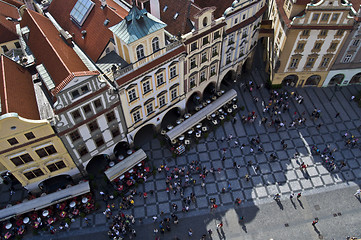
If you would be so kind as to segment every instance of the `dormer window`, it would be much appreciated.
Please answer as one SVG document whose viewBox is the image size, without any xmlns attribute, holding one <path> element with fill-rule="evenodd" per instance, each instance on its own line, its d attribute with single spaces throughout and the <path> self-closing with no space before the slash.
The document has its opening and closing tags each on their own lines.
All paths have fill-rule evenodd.
<svg viewBox="0 0 361 240">
<path fill-rule="evenodd" d="M 89 88 L 88 85 L 85 85 L 81 87 L 80 88 L 75 90 L 70 93 L 72 97 L 72 99 L 75 99 L 88 92 L 89 92 Z"/>
<path fill-rule="evenodd" d="M 179 15 L 179 13 L 177 11 L 176 13 L 173 18 L 174 18 L 175 21 Z"/>
<path fill-rule="evenodd" d="M 168 6 L 166 4 L 163 9 L 163 13 L 164 11 L 165 13 L 168 8 Z"/>
<path fill-rule="evenodd" d="M 156 37 L 152 40 L 152 44 L 153 52 L 155 52 L 159 50 L 159 41 L 158 37 Z"/>
<path fill-rule="evenodd" d="M 137 59 L 139 60 L 145 57 L 144 53 L 144 49 L 143 45 L 139 45 L 136 49 Z"/>
</svg>

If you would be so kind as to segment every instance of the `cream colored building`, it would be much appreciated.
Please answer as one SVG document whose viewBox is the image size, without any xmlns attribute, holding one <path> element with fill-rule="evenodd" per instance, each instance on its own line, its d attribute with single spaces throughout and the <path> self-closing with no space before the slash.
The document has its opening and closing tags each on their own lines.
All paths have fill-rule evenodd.
<svg viewBox="0 0 361 240">
<path fill-rule="evenodd" d="M 273 39 L 268 39 L 267 43 L 270 78 L 273 84 L 281 84 L 295 86 L 322 86 L 330 69 L 346 39 L 353 27 L 353 19 L 349 14 L 352 5 L 347 4 L 343 4 L 341 0 L 336 1 L 326 0 L 311 3 L 310 1 L 300 0 L 296 1 L 292 0 L 282 0 L 278 1 L 274 0 L 269 3 L 269 8 L 268 17 L 272 22 L 274 33 Z"/>
</svg>

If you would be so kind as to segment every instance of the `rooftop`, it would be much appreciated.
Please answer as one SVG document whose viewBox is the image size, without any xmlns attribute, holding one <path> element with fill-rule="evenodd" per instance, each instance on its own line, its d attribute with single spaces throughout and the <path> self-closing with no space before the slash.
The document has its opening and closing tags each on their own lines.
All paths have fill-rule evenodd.
<svg viewBox="0 0 361 240">
<path fill-rule="evenodd" d="M 224 13 L 227 8 L 231 7 L 233 2 L 239 2 L 239 0 L 199 0 L 194 0 L 194 3 L 200 7 L 202 8 L 214 6 L 216 7 L 216 9 L 214 13 L 214 17 L 217 18 L 218 18 L 222 17 Z"/>
<path fill-rule="evenodd" d="M 81 27 L 71 20 L 70 13 L 77 2 L 77 0 L 67 0 L 66 3 L 62 0 L 53 0 L 48 10 L 62 28 L 70 33 L 73 39 L 78 46 L 95 62 L 97 61 L 105 49 L 110 40 L 113 36 L 112 32 L 107 28 L 118 23 L 123 20 L 128 13 L 128 11 L 110 0 L 107 1 L 108 5 L 102 9 L 100 0 L 94 0 L 95 5 L 91 10 L 89 14 L 84 21 Z M 85 30 L 87 35 L 83 36 L 85 32 Z"/>
<path fill-rule="evenodd" d="M 89 70 L 70 46 L 61 38 L 59 33 L 49 19 L 38 13 L 27 9 L 24 14 L 23 18 L 21 22 L 21 27 L 27 26 L 30 30 L 29 36 L 27 42 L 36 59 L 37 65 L 42 64 L 49 73 L 54 83 L 55 88 L 59 91 L 72 79 L 76 76 L 93 75 L 98 73 Z"/>
<path fill-rule="evenodd" d="M 18 39 L 18 35 L 16 34 L 16 20 L 20 18 L 20 15 L 17 6 L 10 4 L 3 0 L 0 0 L 0 43 L 4 43 L 10 41 L 12 41 Z M 15 20 L 15 21 L 12 21 L 12 19 Z M 13 1 L 8 1 L 11 2 Z"/>
<path fill-rule="evenodd" d="M 117 37 L 127 44 L 131 43 L 165 27 L 166 27 L 166 24 L 162 22 L 155 17 L 150 14 L 144 9 L 140 10 L 134 5 L 129 12 L 128 16 L 123 20 L 119 23 L 109 28 Z"/>
<path fill-rule="evenodd" d="M 20 116 L 29 119 L 35 120 L 39 120 L 40 118 L 33 85 L 32 78 L 31 74 L 24 68 L 3 55 L 1 55 L 0 60 L 0 100 L 1 114 L 10 113 L 16 113 Z"/>
</svg>

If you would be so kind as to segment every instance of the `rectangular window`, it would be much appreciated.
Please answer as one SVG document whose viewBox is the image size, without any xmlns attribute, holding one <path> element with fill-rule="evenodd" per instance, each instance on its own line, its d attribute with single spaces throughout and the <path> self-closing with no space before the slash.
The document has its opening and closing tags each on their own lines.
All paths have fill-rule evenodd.
<svg viewBox="0 0 361 240">
<path fill-rule="evenodd" d="M 94 132 L 95 130 L 99 129 L 99 127 L 96 120 L 88 124 L 88 127 L 90 132 Z"/>
<path fill-rule="evenodd" d="M 16 48 L 21 48 L 21 46 L 19 42 L 15 42 L 14 44 Z"/>
<path fill-rule="evenodd" d="M 31 132 L 24 134 L 27 139 L 30 140 L 35 138 L 35 135 Z"/>
<path fill-rule="evenodd" d="M 24 173 L 24 176 L 29 180 L 39 177 L 45 174 L 43 172 L 41 169 L 38 169 Z"/>
<path fill-rule="evenodd" d="M 360 40 L 359 39 L 355 39 L 352 44 L 352 45 L 357 47 L 359 43 Z"/>
<path fill-rule="evenodd" d="M 95 108 L 97 109 L 102 107 L 102 103 L 100 99 L 98 99 L 93 102 Z"/>
<path fill-rule="evenodd" d="M 193 51 L 197 49 L 197 42 L 193 42 L 191 45 L 191 51 Z"/>
<path fill-rule="evenodd" d="M 209 43 L 209 41 L 208 37 L 209 36 L 205 37 L 202 39 L 203 45 L 205 45 Z"/>
<path fill-rule="evenodd" d="M 312 21 L 318 21 L 320 14 L 318 13 L 314 13 L 312 19 Z"/>
<path fill-rule="evenodd" d="M 323 60 L 320 66 L 321 67 L 327 67 L 327 66 L 329 62 L 330 58 L 325 58 L 327 57 L 323 58 Z"/>
<path fill-rule="evenodd" d="M 207 52 L 203 52 L 201 55 L 201 62 L 203 63 L 207 61 Z"/>
<path fill-rule="evenodd" d="M 344 63 L 349 63 L 351 61 L 352 55 L 351 54 L 347 54 L 343 60 Z"/>
<path fill-rule="evenodd" d="M 89 89 L 87 85 L 85 85 L 81 87 L 81 93 L 84 94 L 90 91 L 89 90 Z"/>
<path fill-rule="evenodd" d="M 26 163 L 34 161 L 31 156 L 27 153 L 10 159 L 13 163 L 15 166 L 19 166 Z"/>
<path fill-rule="evenodd" d="M 298 43 L 297 48 L 297 50 L 303 51 L 305 44 L 303 43 Z"/>
<path fill-rule="evenodd" d="M 328 13 L 324 13 L 322 16 L 321 21 L 328 21 L 329 20 L 330 14 Z"/>
<path fill-rule="evenodd" d="M 170 69 L 170 77 L 171 79 L 177 76 L 176 66 L 171 66 Z"/>
<path fill-rule="evenodd" d="M 232 53 L 231 51 L 227 53 L 226 56 L 226 64 L 227 64 L 231 63 L 231 59 Z"/>
<path fill-rule="evenodd" d="M 72 118 L 73 116 L 74 121 L 76 121 L 80 119 L 81 119 L 81 115 L 79 110 L 74 110 L 76 111 L 71 112 Z"/>
<path fill-rule="evenodd" d="M 328 32 L 328 30 L 321 30 L 319 35 L 322 36 L 326 36 Z"/>
<path fill-rule="evenodd" d="M 309 58 L 305 66 L 306 68 L 310 68 L 313 67 L 314 61 L 315 63 L 315 58 Z"/>
<path fill-rule="evenodd" d="M 112 128 L 111 131 L 110 129 L 112 137 L 114 138 L 120 135 L 120 131 L 118 127 L 114 127 L 116 128 Z"/>
<path fill-rule="evenodd" d="M 83 110 L 85 114 L 86 115 L 91 113 L 92 111 L 90 104 L 86 104 L 88 105 L 83 106 Z"/>
<path fill-rule="evenodd" d="M 159 97 L 159 102 L 160 108 L 166 105 L 166 100 L 164 95 L 163 95 Z"/>
<path fill-rule="evenodd" d="M 46 157 L 50 155 L 52 155 L 56 153 L 57 153 L 57 152 L 53 145 L 52 145 L 39 149 L 35 150 L 35 151 L 40 158 Z"/>
<path fill-rule="evenodd" d="M 220 36 L 220 32 L 218 31 L 214 33 L 214 40 L 219 38 Z"/>
<path fill-rule="evenodd" d="M 115 120 L 116 120 L 115 114 L 114 111 L 112 111 L 106 114 L 107 123 L 108 122 L 109 123 Z"/>
<path fill-rule="evenodd" d="M 296 68 L 298 64 L 299 59 L 297 58 L 293 58 L 291 61 L 290 68 Z"/>
<path fill-rule="evenodd" d="M 210 69 L 210 75 L 212 76 L 216 75 L 216 66 L 214 65 L 212 65 Z"/>
<path fill-rule="evenodd" d="M 130 101 L 131 102 L 135 100 L 136 100 L 137 96 L 136 95 L 136 90 L 134 89 L 132 89 L 128 91 L 129 102 Z"/>
<path fill-rule="evenodd" d="M 144 94 L 145 94 L 151 91 L 150 83 L 151 82 L 147 81 L 143 83 L 143 90 Z"/>
<path fill-rule="evenodd" d="M 81 138 L 78 130 L 76 130 L 70 133 L 69 132 L 69 136 L 73 143 Z"/>
<path fill-rule="evenodd" d="M 89 92 L 89 89 L 87 85 L 83 85 L 85 86 L 80 87 L 80 89 L 77 89 L 73 91 L 70 93 L 72 97 L 72 99 L 75 99 L 79 97 L 84 94 Z"/>
<path fill-rule="evenodd" d="M 337 47 L 338 43 L 333 42 L 332 44 L 331 42 L 329 49 L 331 50 L 335 50 Z"/>
<path fill-rule="evenodd" d="M 140 111 L 137 111 L 133 113 L 133 118 L 135 123 L 140 121 L 141 119 Z"/>
<path fill-rule="evenodd" d="M 332 21 L 336 22 L 338 19 L 339 18 L 339 14 L 338 13 L 334 13 L 332 16 L 331 22 Z"/>
<path fill-rule="evenodd" d="M 234 43 L 234 34 L 233 33 L 229 36 L 228 41 L 228 45 L 230 45 Z"/>
<path fill-rule="evenodd" d="M 102 136 L 97 136 L 94 140 L 95 145 L 98 147 L 100 147 L 104 145 L 105 144 L 104 140 Z"/>
<path fill-rule="evenodd" d="M 217 46 L 213 46 L 212 49 L 212 57 L 219 55 L 218 54 L 218 47 Z"/>
<path fill-rule="evenodd" d="M 322 42 L 316 42 L 314 46 L 314 50 L 320 50 L 322 46 Z"/>
<path fill-rule="evenodd" d="M 190 88 L 194 88 L 196 85 L 195 76 L 191 76 L 193 77 L 190 77 Z"/>
<path fill-rule="evenodd" d="M 234 20 L 234 24 L 237 24 L 238 22 L 238 18 L 235 18 Z"/>
<path fill-rule="evenodd" d="M 12 138 L 7 140 L 10 145 L 14 145 L 19 143 L 17 139 L 16 138 Z"/>
<path fill-rule="evenodd" d="M 190 68 L 192 69 L 196 67 L 196 61 L 195 57 L 194 57 L 190 59 Z"/>
<path fill-rule="evenodd" d="M 164 80 L 163 73 L 159 73 L 161 74 L 158 74 L 156 78 L 157 78 L 157 85 L 158 87 L 164 84 Z"/>
<path fill-rule="evenodd" d="M 87 150 L 86 146 L 82 146 L 77 149 L 77 150 L 79 154 L 81 157 L 87 154 L 88 154 L 88 148 Z"/>
<path fill-rule="evenodd" d="M 149 103 L 151 104 L 147 104 L 146 107 L 147 115 L 149 115 L 153 113 L 154 111 L 153 107 L 153 103 Z"/>
<path fill-rule="evenodd" d="M 177 89 L 172 89 L 171 92 L 171 99 L 172 101 L 176 99 L 177 97 Z"/>
<path fill-rule="evenodd" d="M 200 81 L 202 82 L 206 80 L 206 72 L 204 71 L 203 70 L 200 74 Z"/>
<path fill-rule="evenodd" d="M 65 163 L 63 161 L 60 161 L 56 162 L 52 164 L 47 165 L 47 167 L 50 172 L 54 172 L 58 170 L 62 169 L 66 167 Z"/>
<path fill-rule="evenodd" d="M 338 30 L 336 33 L 336 36 L 342 36 L 344 32 L 344 30 L 340 30 L 342 29 Z"/>
<path fill-rule="evenodd" d="M 310 30 L 307 29 L 305 30 L 302 31 L 302 36 L 309 36 Z"/>
<path fill-rule="evenodd" d="M 1 46 L 2 49 L 4 53 L 8 52 L 9 51 L 7 47 L 8 46 L 3 45 L 5 46 Z"/>
</svg>

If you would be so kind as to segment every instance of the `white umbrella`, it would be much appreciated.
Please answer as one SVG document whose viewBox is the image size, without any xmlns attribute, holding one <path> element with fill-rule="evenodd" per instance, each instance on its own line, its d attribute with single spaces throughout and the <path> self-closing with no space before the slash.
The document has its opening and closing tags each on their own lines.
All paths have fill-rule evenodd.
<svg viewBox="0 0 361 240">
<path fill-rule="evenodd" d="M 87 203 L 88 202 L 88 198 L 84 197 L 82 199 L 82 203 Z"/>
<path fill-rule="evenodd" d="M 73 201 L 69 204 L 70 206 L 71 207 L 75 207 L 76 203 Z"/>
<path fill-rule="evenodd" d="M 7 223 L 5 227 L 6 229 L 10 229 L 12 226 L 12 224 L 11 223 Z"/>
<path fill-rule="evenodd" d="M 24 225 L 25 224 L 29 223 L 30 220 L 29 217 L 25 217 L 23 220 Z"/>
</svg>

